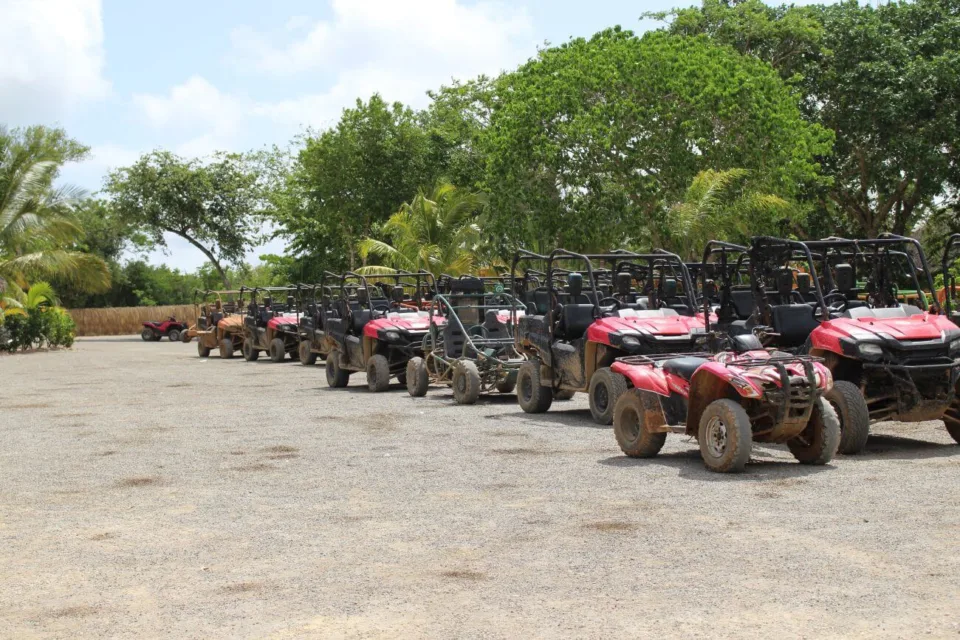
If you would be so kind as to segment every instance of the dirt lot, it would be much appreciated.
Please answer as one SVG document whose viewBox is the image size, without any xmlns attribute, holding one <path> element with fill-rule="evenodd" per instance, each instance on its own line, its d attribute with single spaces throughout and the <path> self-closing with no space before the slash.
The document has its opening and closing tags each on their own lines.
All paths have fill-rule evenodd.
<svg viewBox="0 0 960 640">
<path fill-rule="evenodd" d="M 197 358 L 195 344 L 143 343 L 136 339 L 81 339 L 73 351 L 0 358 L 0 637 L 359 637 L 506 638 L 529 637 L 957 637 L 960 633 L 960 452 L 938 423 L 879 425 L 865 456 L 838 460 L 825 468 L 801 468 L 782 448 L 762 447 L 743 476 L 721 476 L 705 472 L 693 442 L 675 435 L 659 460 L 634 462 L 621 456 L 610 429 L 592 425 L 583 397 L 559 404 L 546 416 L 525 416 L 511 398 L 491 398 L 472 408 L 458 408 L 442 389 L 413 401 L 400 386 L 374 398 L 357 375 L 347 390 L 327 390 L 321 367 Z"/>
</svg>

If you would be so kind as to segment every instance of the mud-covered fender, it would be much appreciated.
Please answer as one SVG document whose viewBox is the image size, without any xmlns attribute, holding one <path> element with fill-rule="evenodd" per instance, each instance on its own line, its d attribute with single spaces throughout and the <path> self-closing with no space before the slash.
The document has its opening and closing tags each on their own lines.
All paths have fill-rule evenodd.
<svg viewBox="0 0 960 640">
<path fill-rule="evenodd" d="M 636 366 L 616 361 L 611 367 L 613 371 L 626 377 L 633 387 L 640 390 L 654 393 L 663 396 L 669 396 L 671 392 L 668 383 L 667 374 L 661 369 L 651 366 Z"/>
<path fill-rule="evenodd" d="M 691 392 L 689 396 L 686 429 L 686 433 L 690 435 L 697 435 L 699 428 L 699 423 L 703 412 L 709 404 L 719 399 L 727 398 L 738 402 L 744 397 L 762 397 L 762 390 L 754 382 L 742 377 L 738 376 L 725 365 L 715 362 L 708 362 L 699 368 L 691 379 Z M 734 377 L 748 384 L 733 383 Z M 743 385 L 743 392 L 739 387 Z"/>
</svg>

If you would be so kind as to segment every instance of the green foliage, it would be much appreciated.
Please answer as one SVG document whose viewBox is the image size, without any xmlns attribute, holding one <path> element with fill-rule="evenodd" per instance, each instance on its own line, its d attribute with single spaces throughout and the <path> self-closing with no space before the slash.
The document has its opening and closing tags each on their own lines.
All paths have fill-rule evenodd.
<svg viewBox="0 0 960 640">
<path fill-rule="evenodd" d="M 472 272 L 476 266 L 477 252 L 480 240 L 480 227 L 475 220 L 486 202 L 482 195 L 458 189 L 448 183 L 439 183 L 430 194 L 420 190 L 410 203 L 405 203 L 383 225 L 381 233 L 388 241 L 366 237 L 358 244 L 360 255 L 364 260 L 373 255 L 384 265 L 390 268 L 411 271 L 425 270 L 438 276 L 442 273 L 457 275 Z M 361 268 L 361 273 L 375 273 L 378 267 Z"/>
<path fill-rule="evenodd" d="M 768 7 L 759 0 L 731 3 L 720 0 L 704 0 L 702 6 L 659 16 L 672 17 L 671 32 L 685 34 L 703 34 L 774 65 L 800 92 L 807 118 L 837 133 L 832 155 L 823 158 L 824 174 L 831 179 L 831 187 L 809 194 L 820 201 L 814 220 L 838 230 L 871 237 L 886 229 L 905 234 L 917 222 L 947 204 L 956 202 L 960 177 L 956 154 L 960 137 L 960 89 L 957 71 L 960 67 L 960 7 L 955 0 L 917 0 L 913 2 L 883 2 L 876 7 L 851 0 L 829 5 Z"/>
<path fill-rule="evenodd" d="M 260 220 L 268 211 L 267 193 L 254 163 L 243 155 L 218 153 L 210 161 L 186 160 L 166 151 L 155 151 L 144 156 L 132 166 L 115 171 L 106 179 L 105 191 L 112 197 L 112 206 L 122 221 L 141 232 L 132 238 L 142 247 L 166 247 L 164 233 L 179 235 L 205 254 L 220 274 L 224 287 L 231 287 L 225 268 L 226 264 L 240 264 L 247 250 L 260 240 Z"/>
<path fill-rule="evenodd" d="M 829 150 L 830 134 L 804 121 L 791 91 L 767 64 L 711 43 L 705 37 L 687 38 L 652 32 L 639 39 L 628 31 L 609 29 L 588 40 L 579 39 L 540 52 L 537 58 L 501 79 L 484 146 L 488 153 L 487 187 L 491 195 L 491 231 L 509 244 L 525 243 L 535 248 L 605 249 L 630 243 L 662 243 L 667 222 L 663 202 L 678 202 L 697 173 L 709 169 L 743 168 L 749 171 L 749 187 L 788 198 L 818 177 L 815 157 Z"/>
<path fill-rule="evenodd" d="M 82 159 L 88 149 L 68 138 L 63 130 L 38 127 L 10 130 L 0 125 L 0 293 L 9 289 L 7 297 L 16 297 L 32 280 L 55 277 L 85 290 L 103 290 L 109 283 L 109 274 L 103 260 L 72 247 L 83 238 L 83 228 L 74 208 L 84 195 L 84 191 L 68 186 L 55 187 L 54 183 L 64 162 Z"/>
<path fill-rule="evenodd" d="M 71 317 L 61 308 L 56 306 L 57 300 L 54 290 L 48 283 L 40 282 L 33 285 L 22 295 L 15 305 L 8 305 L 0 316 L 0 351 L 14 351 L 45 346 L 54 347 L 71 347 L 74 340 L 76 327 Z"/>
</svg>

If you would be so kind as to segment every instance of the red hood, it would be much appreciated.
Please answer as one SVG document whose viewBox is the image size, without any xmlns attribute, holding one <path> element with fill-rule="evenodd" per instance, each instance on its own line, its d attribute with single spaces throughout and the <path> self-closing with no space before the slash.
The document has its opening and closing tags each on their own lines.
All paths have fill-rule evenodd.
<svg viewBox="0 0 960 640">
<path fill-rule="evenodd" d="M 701 316 L 695 317 L 682 316 L 655 317 L 641 317 L 637 316 L 619 317 L 607 317 L 598 319 L 587 329 L 587 339 L 591 341 L 610 345 L 609 334 L 617 332 L 644 332 L 655 335 L 664 336 L 680 336 L 689 334 L 695 329 L 703 329 L 705 325 Z"/>
<path fill-rule="evenodd" d="M 899 340 L 919 340 L 940 338 L 943 331 L 957 330 L 957 326 L 944 316 L 922 313 L 913 316 L 894 318 L 861 318 L 855 319 L 843 318 L 833 319 L 822 324 L 820 329 L 835 332 L 842 336 L 857 339 L 868 339 L 878 334 L 882 333 Z"/>
<path fill-rule="evenodd" d="M 268 328 L 276 330 L 283 324 L 291 324 L 296 325 L 298 322 L 298 316 L 295 314 L 281 314 L 269 320 L 267 324 Z"/>
<path fill-rule="evenodd" d="M 363 335 L 377 339 L 379 330 L 402 329 L 415 332 L 420 331 L 426 332 L 429 328 L 431 323 L 438 325 L 443 325 L 447 319 L 439 315 L 430 316 L 423 312 L 418 313 L 411 313 L 391 314 L 386 317 L 378 318 L 367 323 L 364 327 Z"/>
</svg>

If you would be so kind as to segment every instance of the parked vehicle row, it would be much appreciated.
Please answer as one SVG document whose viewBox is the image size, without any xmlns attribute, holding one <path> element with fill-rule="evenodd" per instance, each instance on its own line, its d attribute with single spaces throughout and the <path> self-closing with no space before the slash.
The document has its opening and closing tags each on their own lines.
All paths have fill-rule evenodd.
<svg viewBox="0 0 960 640">
<path fill-rule="evenodd" d="M 586 392 L 593 421 L 613 427 L 616 441 L 626 455 L 639 458 L 657 456 L 669 432 L 696 437 L 706 467 L 717 472 L 743 471 L 755 442 L 783 443 L 802 464 L 826 464 L 837 453 L 856 454 L 865 448 L 871 423 L 890 419 L 904 422 L 943 419 L 950 435 L 960 443 L 960 409 L 956 389 L 960 372 L 960 329 L 955 322 L 953 260 L 960 247 L 960 234 L 949 239 L 942 262 L 944 288 L 938 291 L 921 246 L 914 239 L 891 235 L 865 240 L 834 238 L 807 242 L 758 236 L 748 246 L 709 241 L 699 262 L 687 262 L 667 251 L 580 254 L 559 248 L 547 255 L 518 251 L 507 275 L 457 277 L 400 271 L 386 275 L 324 273 L 320 283 L 197 293 L 198 322 L 187 334 L 198 339 L 198 355 L 206 358 L 215 347 L 225 359 L 239 349 L 250 362 L 266 351 L 274 363 L 293 358 L 310 367 L 322 359 L 330 388 L 347 387 L 353 373 L 364 372 L 371 392 L 386 392 L 394 378 L 414 397 L 425 395 L 431 386 L 449 387 L 457 404 L 474 404 L 484 393 L 516 394 L 520 408 L 529 413 L 547 412 L 555 402 Z"/>
</svg>

